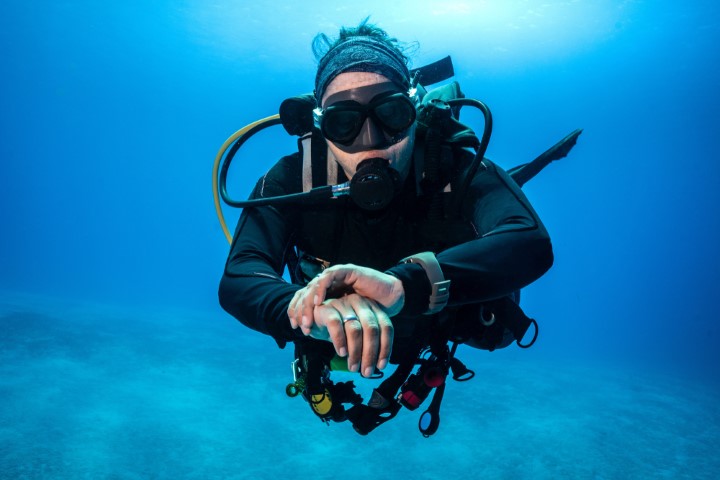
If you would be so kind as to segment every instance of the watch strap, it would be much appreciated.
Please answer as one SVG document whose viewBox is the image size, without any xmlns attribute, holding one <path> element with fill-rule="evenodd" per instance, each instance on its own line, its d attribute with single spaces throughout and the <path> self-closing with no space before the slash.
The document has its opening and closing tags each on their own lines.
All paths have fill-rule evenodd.
<svg viewBox="0 0 720 480">
<path fill-rule="evenodd" d="M 428 310 L 424 313 L 428 315 L 438 313 L 447 305 L 449 298 L 449 289 L 451 281 L 445 279 L 441 268 L 433 252 L 424 252 L 412 255 L 403 259 L 400 263 L 414 263 L 419 265 L 424 269 L 431 286 L 431 294 L 429 298 Z"/>
</svg>

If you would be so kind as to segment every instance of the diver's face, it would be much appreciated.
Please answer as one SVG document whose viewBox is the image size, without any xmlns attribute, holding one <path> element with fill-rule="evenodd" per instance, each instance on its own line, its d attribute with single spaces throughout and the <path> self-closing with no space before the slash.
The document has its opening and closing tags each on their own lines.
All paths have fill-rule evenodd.
<svg viewBox="0 0 720 480">
<path fill-rule="evenodd" d="M 391 167 L 399 172 L 402 180 L 406 178 L 408 173 L 413 149 L 415 127 L 414 123 L 401 134 L 393 137 L 387 134 L 370 118 L 366 118 L 358 137 L 351 145 L 345 145 L 328 140 L 328 146 L 348 178 L 352 178 L 356 171 L 358 164 L 367 159 L 379 157 L 388 160 Z M 366 72 L 347 72 L 339 75 L 332 80 L 326 89 L 321 102 L 321 107 L 325 109 L 340 102 L 353 101 L 365 106 L 379 96 L 388 95 L 402 91 L 383 75 Z"/>
</svg>

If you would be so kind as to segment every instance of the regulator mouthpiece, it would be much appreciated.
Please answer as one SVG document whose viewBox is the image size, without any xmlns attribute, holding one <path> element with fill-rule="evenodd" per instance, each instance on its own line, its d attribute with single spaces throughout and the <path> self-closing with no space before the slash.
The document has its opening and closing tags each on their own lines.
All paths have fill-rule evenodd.
<svg viewBox="0 0 720 480">
<path fill-rule="evenodd" d="M 361 209 L 373 211 L 380 210 L 388 206 L 400 188 L 400 177 L 398 172 L 390 167 L 388 160 L 380 158 L 371 158 L 363 161 L 359 164 L 356 173 L 350 181 L 350 197 Z"/>
</svg>

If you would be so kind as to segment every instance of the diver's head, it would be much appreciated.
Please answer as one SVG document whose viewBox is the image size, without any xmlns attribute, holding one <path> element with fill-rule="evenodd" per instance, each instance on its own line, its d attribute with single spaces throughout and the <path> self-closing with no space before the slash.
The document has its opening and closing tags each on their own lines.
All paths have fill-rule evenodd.
<svg viewBox="0 0 720 480">
<path fill-rule="evenodd" d="M 339 75 L 329 84 L 321 101 L 323 116 L 321 123 L 321 129 L 327 140 L 330 149 L 348 178 L 352 178 L 356 171 L 357 165 L 368 158 L 383 158 L 389 161 L 390 167 L 398 171 L 403 179 L 407 176 L 413 146 L 415 126 L 415 111 L 414 106 L 404 93 L 385 77 L 378 74 L 366 72 L 347 72 Z M 382 109 L 389 110 L 384 115 Z"/>
<path fill-rule="evenodd" d="M 332 45 L 326 36 L 315 37 L 315 50 L 317 55 L 319 39 L 329 48 L 320 59 L 315 82 L 315 94 L 318 106 L 315 112 L 315 122 L 328 142 L 330 149 L 348 178 L 352 178 L 359 163 L 370 158 L 382 158 L 389 161 L 390 167 L 398 171 L 403 181 L 408 173 L 415 133 L 415 98 L 410 95 L 410 76 L 405 55 L 398 48 L 395 41 L 380 29 L 362 22 L 358 28 L 341 30 L 339 39 Z"/>
</svg>

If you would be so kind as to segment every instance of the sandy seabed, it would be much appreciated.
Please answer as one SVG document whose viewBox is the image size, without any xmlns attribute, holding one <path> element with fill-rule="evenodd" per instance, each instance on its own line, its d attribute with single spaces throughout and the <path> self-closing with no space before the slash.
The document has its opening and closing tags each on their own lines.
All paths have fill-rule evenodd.
<svg viewBox="0 0 720 480">
<path fill-rule="evenodd" d="M 248 331 L 222 313 L 160 311 L 144 312 L 10 294 L 0 296 L 0 479 L 270 479 L 291 477 L 313 479 L 407 478 L 420 479 L 471 478 L 506 479 L 720 479 L 720 417 L 718 385 L 574 362 L 526 362 L 521 357 L 460 348 L 457 355 L 478 373 L 470 383 L 449 383 L 442 407 L 442 427 L 427 440 L 416 431 L 419 412 L 401 411 L 397 418 L 365 437 L 357 435 L 348 423 L 324 426 L 302 400 L 283 394 L 290 377 L 291 349 L 279 350 L 271 340 Z M 374 384 L 359 379 L 361 392 L 367 394 Z"/>
</svg>

